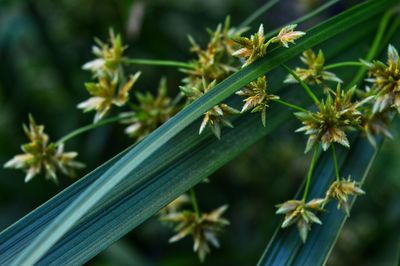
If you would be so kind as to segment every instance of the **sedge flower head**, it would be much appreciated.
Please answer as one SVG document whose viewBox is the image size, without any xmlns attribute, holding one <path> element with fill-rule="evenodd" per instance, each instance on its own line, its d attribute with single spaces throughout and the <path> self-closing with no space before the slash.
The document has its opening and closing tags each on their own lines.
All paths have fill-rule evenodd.
<svg viewBox="0 0 400 266">
<path fill-rule="evenodd" d="M 93 46 L 92 51 L 97 58 L 87 63 L 82 66 L 83 69 L 91 71 L 96 77 L 102 76 L 108 72 L 115 72 L 118 68 L 123 55 L 124 50 L 128 47 L 123 45 L 121 37 L 118 33 L 117 36 L 112 29 L 110 31 L 109 43 L 105 43 L 98 39 L 95 39 L 97 46 Z"/>
<path fill-rule="evenodd" d="M 251 110 L 252 113 L 257 112 L 261 112 L 262 122 L 263 126 L 267 125 L 266 124 L 266 110 L 269 106 L 268 104 L 271 100 L 275 100 L 279 99 L 279 96 L 273 95 L 267 93 L 267 83 L 266 78 L 267 77 L 263 76 L 252 82 L 241 90 L 235 94 L 246 98 L 242 101 L 245 103 L 241 111 L 242 113 Z"/>
<path fill-rule="evenodd" d="M 188 75 L 183 80 L 186 86 L 197 86 L 202 83 L 203 78 L 208 82 L 212 82 L 214 80 L 220 82 L 232 73 L 237 71 L 238 60 L 232 57 L 231 54 L 234 48 L 235 44 L 232 40 L 235 36 L 239 36 L 245 29 L 238 30 L 230 27 L 230 19 L 228 15 L 224 24 L 219 24 L 215 31 L 209 30 L 210 39 L 205 49 L 203 48 L 189 35 L 189 40 L 191 44 L 191 48 L 190 51 L 196 54 L 197 58 L 192 61 L 193 69 L 185 69 L 181 71 Z"/>
<path fill-rule="evenodd" d="M 188 203 L 190 203 L 190 199 L 188 195 L 187 194 L 183 194 L 171 202 L 160 211 L 161 216 L 160 219 L 162 220 L 165 215 L 173 214 L 179 212 L 179 211 L 182 207 L 184 205 Z"/>
<path fill-rule="evenodd" d="M 300 237 L 304 243 L 306 241 L 308 233 L 311 229 L 312 223 L 322 224 L 322 223 L 315 213 L 317 211 L 323 211 L 322 206 L 325 200 L 323 199 L 314 199 L 306 203 L 304 200 L 290 200 L 276 206 L 278 209 L 275 214 L 284 214 L 285 216 L 284 220 L 281 226 L 283 228 L 289 227 L 294 224 L 297 224 L 298 229 Z"/>
<path fill-rule="evenodd" d="M 75 170 L 84 167 L 84 165 L 74 160 L 78 153 L 74 152 L 64 152 L 64 144 L 59 144 L 51 143 L 47 134 L 44 133 L 44 125 L 37 125 L 33 117 L 29 117 L 30 122 L 29 127 L 23 125 L 24 131 L 30 142 L 21 146 L 21 150 L 25 153 L 14 156 L 14 158 L 5 163 L 4 167 L 8 168 L 23 169 L 26 173 L 25 182 L 29 182 L 31 180 L 37 175 L 44 171 L 46 179 L 50 180 L 58 184 L 57 172 L 61 172 L 68 176 L 74 177 Z"/>
<path fill-rule="evenodd" d="M 281 29 L 277 36 L 271 39 L 271 43 L 273 43 L 277 42 L 282 46 L 286 48 L 288 48 L 289 47 L 289 43 L 295 43 L 295 41 L 305 35 L 307 33 L 300 31 L 295 31 L 297 24 L 292 24 L 286 26 Z"/>
<path fill-rule="evenodd" d="M 131 75 L 126 83 L 120 84 L 119 79 L 117 74 L 112 78 L 107 75 L 100 77 L 98 83 L 91 82 L 85 84 L 86 89 L 92 96 L 87 100 L 78 104 L 77 108 L 82 109 L 86 112 L 95 110 L 96 114 L 94 118 L 94 122 L 96 122 L 103 118 L 110 110 L 113 105 L 120 107 L 124 105 L 128 102 L 129 98 L 129 93 L 133 86 L 140 76 L 140 72 L 138 72 L 134 75 Z"/>
<path fill-rule="evenodd" d="M 239 49 L 232 53 L 232 55 L 238 57 L 243 58 L 246 60 L 242 67 L 244 67 L 250 64 L 256 60 L 265 56 L 267 49 L 269 43 L 265 43 L 264 28 L 262 23 L 259 28 L 257 33 L 253 34 L 250 38 L 244 37 L 240 37 L 234 38 L 234 41 L 239 44 L 242 48 Z"/>
<path fill-rule="evenodd" d="M 367 81 L 372 83 L 372 87 L 371 89 L 374 93 L 376 97 L 374 102 L 373 109 L 373 113 L 382 112 L 389 108 L 395 108 L 400 114 L 400 62 L 399 55 L 397 51 L 393 45 L 389 45 L 388 50 L 388 57 L 386 65 L 382 62 L 377 60 L 371 63 L 363 61 L 363 62 L 368 68 L 368 73 L 369 77 Z"/>
<path fill-rule="evenodd" d="M 346 131 L 360 127 L 362 115 L 359 109 L 362 105 L 371 100 L 371 96 L 359 102 L 353 102 L 352 100 L 356 87 L 351 88 L 346 92 L 341 89 L 340 84 L 338 84 L 334 97 L 332 97 L 330 93 L 327 96 L 326 100 L 317 104 L 318 111 L 314 112 L 308 111 L 295 113 L 296 117 L 302 122 L 303 126 L 295 131 L 298 132 L 305 132 L 305 134 L 309 136 L 305 152 L 307 152 L 314 147 L 316 143 L 321 143 L 323 150 L 327 150 L 331 144 L 335 142 L 349 148 L 349 142 L 347 138 Z"/>
<path fill-rule="evenodd" d="M 230 115 L 239 114 L 240 112 L 226 104 L 222 103 L 215 106 L 205 113 L 199 130 L 200 135 L 208 125 L 211 130 L 218 139 L 220 139 L 221 133 L 221 127 L 223 126 L 234 127 L 231 123 L 226 117 Z M 193 87 L 181 86 L 181 91 L 188 99 L 190 103 L 206 93 L 214 87 L 217 81 L 214 81 L 208 84 L 204 79 L 200 86 L 201 87 Z"/>
<path fill-rule="evenodd" d="M 350 176 L 349 175 L 348 179 L 344 179 L 337 181 L 333 182 L 326 193 L 326 199 L 327 201 L 333 199 L 337 200 L 338 202 L 337 208 L 343 210 L 349 217 L 349 196 L 364 195 L 365 193 L 359 186 L 355 181 L 352 181 Z"/>
<path fill-rule="evenodd" d="M 342 83 L 342 80 L 335 75 L 334 73 L 326 71 L 324 68 L 325 60 L 324 54 L 320 49 L 317 56 L 311 49 L 305 51 L 300 58 L 301 60 L 308 68 L 301 68 L 297 67 L 295 72 L 300 79 L 306 83 L 311 84 L 323 84 L 327 81 L 333 81 L 338 83 Z M 292 75 L 288 75 L 284 82 L 287 83 L 297 83 L 297 81 Z"/>
<path fill-rule="evenodd" d="M 161 79 L 156 98 L 150 92 L 142 93 L 137 91 L 135 95 L 137 100 L 136 104 L 132 105 L 132 111 L 120 114 L 124 119 L 120 122 L 130 125 L 125 129 L 125 133 L 129 136 L 136 139 L 138 141 L 144 138 L 174 115 L 179 109 L 173 102 L 171 98 L 167 94 L 166 79 Z"/>
<path fill-rule="evenodd" d="M 200 260 L 203 262 L 207 254 L 210 253 L 210 244 L 217 248 L 220 246 L 217 235 L 225 225 L 229 225 L 229 221 L 221 217 L 227 209 L 227 204 L 216 209 L 209 213 L 204 213 L 198 216 L 195 212 L 189 211 L 184 211 L 176 213 L 172 213 L 161 218 L 163 221 L 176 224 L 175 230 L 176 234 L 168 241 L 171 243 L 178 241 L 188 236 L 192 237 L 194 242 L 193 249 L 198 255 Z"/>
</svg>

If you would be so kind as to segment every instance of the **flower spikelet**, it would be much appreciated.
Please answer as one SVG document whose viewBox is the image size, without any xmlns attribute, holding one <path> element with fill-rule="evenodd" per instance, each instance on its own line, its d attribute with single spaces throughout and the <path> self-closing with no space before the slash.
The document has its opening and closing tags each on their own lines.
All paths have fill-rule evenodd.
<svg viewBox="0 0 400 266">
<path fill-rule="evenodd" d="M 347 180 L 343 178 L 342 180 L 337 181 L 333 182 L 326 193 L 326 199 L 327 201 L 333 199 L 337 200 L 338 202 L 337 208 L 343 210 L 349 217 L 349 196 L 364 195 L 365 193 L 359 186 L 355 181 L 352 181 L 350 175 Z"/>
<path fill-rule="evenodd" d="M 300 79 L 306 83 L 311 84 L 323 84 L 327 81 L 332 81 L 342 83 L 342 80 L 337 77 L 334 73 L 326 71 L 324 68 L 325 60 L 324 54 L 320 49 L 317 56 L 311 49 L 305 51 L 300 58 L 301 60 L 308 68 L 302 68 L 296 67 L 295 72 Z M 297 83 L 297 81 L 292 75 L 288 75 L 284 82 L 287 83 Z"/>
<path fill-rule="evenodd" d="M 334 141 L 346 147 L 349 147 L 349 142 L 347 138 L 346 131 L 355 129 L 360 127 L 362 114 L 359 109 L 363 104 L 371 100 L 371 96 L 359 102 L 353 102 L 352 98 L 355 91 L 356 87 L 351 88 L 346 92 L 341 90 L 340 84 L 338 84 L 334 98 L 328 93 L 326 100 L 317 104 L 318 111 L 314 112 L 308 111 L 295 113 L 296 117 L 302 122 L 303 126 L 295 131 L 298 132 L 305 132 L 305 134 L 309 136 L 305 152 L 308 152 L 316 143 L 322 143 L 322 147 L 325 152 Z"/>
<path fill-rule="evenodd" d="M 240 112 L 226 104 L 222 103 L 215 106 L 205 113 L 199 130 L 199 135 L 203 132 L 207 125 L 209 126 L 216 137 L 220 140 L 221 134 L 221 125 L 227 126 L 232 128 L 233 126 L 229 120 L 225 117 L 230 115 L 239 114 Z M 203 81 L 199 87 L 193 87 L 181 86 L 181 91 L 188 99 L 190 103 L 203 95 L 214 87 L 217 81 L 210 82 L 212 83 L 207 84 L 203 78 Z"/>
<path fill-rule="evenodd" d="M 322 211 L 322 206 L 325 200 L 323 199 L 314 199 L 306 203 L 304 200 L 290 200 L 276 206 L 278 209 L 275 214 L 284 214 L 285 216 L 284 220 L 281 226 L 283 229 L 297 223 L 298 228 L 300 237 L 305 244 L 307 237 L 308 233 L 311 229 L 312 223 L 322 224 L 322 223 L 315 213 L 317 211 Z"/>
<path fill-rule="evenodd" d="M 307 33 L 300 31 L 295 31 L 297 24 L 293 24 L 285 26 L 281 29 L 277 36 L 271 39 L 271 43 L 273 43 L 277 42 L 282 46 L 286 48 L 290 47 L 289 46 L 289 42 L 294 44 L 297 39 L 305 35 Z"/>
<path fill-rule="evenodd" d="M 266 110 L 269 106 L 268 104 L 270 101 L 279 99 L 279 96 L 273 95 L 267 93 L 267 87 L 266 76 L 263 76 L 252 82 L 241 90 L 235 94 L 246 98 L 242 101 L 245 103 L 241 111 L 242 113 L 251 110 L 252 113 L 257 112 L 261 112 L 262 123 L 265 128 L 266 122 Z"/>
<path fill-rule="evenodd" d="M 59 171 L 69 176 L 73 177 L 75 173 L 75 169 L 83 168 L 85 166 L 73 159 L 79 154 L 75 152 L 64 152 L 64 145 L 60 144 L 50 143 L 48 135 L 44 133 L 44 125 L 37 125 L 33 117 L 30 114 L 29 119 L 30 122 L 29 127 L 23 125 L 24 131 L 30 142 L 22 145 L 21 148 L 24 153 L 14 156 L 14 158 L 5 163 L 4 167 L 8 168 L 23 169 L 26 173 L 25 182 L 28 182 L 43 171 L 45 172 L 46 179 L 51 180 L 57 184 L 58 183 L 57 172 Z"/>
<path fill-rule="evenodd" d="M 137 91 L 135 95 L 137 100 L 136 104 L 132 105 L 132 111 L 121 114 L 123 124 L 130 124 L 125 130 L 125 133 L 129 136 L 136 139 L 138 141 L 144 138 L 174 115 L 179 109 L 167 94 L 166 79 L 161 79 L 156 98 L 150 92 L 142 93 Z"/>
<path fill-rule="evenodd" d="M 369 77 L 367 81 L 373 83 L 371 90 L 376 96 L 373 107 L 373 113 L 382 112 L 386 109 L 391 108 L 395 108 L 400 114 L 400 61 L 398 53 L 394 46 L 389 45 L 388 50 L 388 55 L 387 64 L 377 60 L 370 63 L 365 61 L 361 61 L 368 67 L 368 73 Z"/>
<path fill-rule="evenodd" d="M 221 217 L 227 208 L 227 204 L 216 209 L 209 213 L 204 213 L 199 216 L 195 213 L 191 211 L 184 211 L 176 213 L 172 213 L 163 217 L 162 220 L 168 222 L 176 223 L 175 231 L 178 233 L 170 238 L 169 242 L 172 243 L 180 240 L 188 236 L 192 236 L 194 242 L 193 249 L 198 255 L 200 260 L 203 261 L 208 253 L 210 253 L 210 244 L 217 248 L 220 246 L 217 235 L 225 225 L 229 225 L 229 221 Z"/>
</svg>

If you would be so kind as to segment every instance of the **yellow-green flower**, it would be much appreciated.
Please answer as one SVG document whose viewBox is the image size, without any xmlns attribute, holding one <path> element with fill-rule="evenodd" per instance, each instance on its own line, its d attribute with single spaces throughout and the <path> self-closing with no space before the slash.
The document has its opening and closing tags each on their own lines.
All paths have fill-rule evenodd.
<svg viewBox="0 0 400 266">
<path fill-rule="evenodd" d="M 125 133 L 139 141 L 145 137 L 175 114 L 179 109 L 167 94 L 166 79 L 161 79 L 157 97 L 155 97 L 149 92 L 144 93 L 136 92 L 137 104 L 132 105 L 133 111 L 121 114 L 121 117 L 125 117 L 122 121 L 123 124 L 130 124 L 125 130 Z"/>
<path fill-rule="evenodd" d="M 285 216 L 284 220 L 281 226 L 283 228 L 289 227 L 294 224 L 297 224 L 300 236 L 303 242 L 306 242 L 307 237 L 308 233 L 311 229 L 312 223 L 322 224 L 319 218 L 315 215 L 314 211 L 323 211 L 322 206 L 325 200 L 323 199 L 314 199 L 306 203 L 304 200 L 290 200 L 276 206 L 278 209 L 275 214 L 284 214 Z"/>
<path fill-rule="evenodd" d="M 314 147 L 314 144 L 321 143 L 323 150 L 327 150 L 332 143 L 335 142 L 349 148 L 349 142 L 347 138 L 346 131 L 360 127 L 362 114 L 358 108 L 371 99 L 371 96 L 359 102 L 353 102 L 352 100 L 356 87 L 351 88 L 346 92 L 341 90 L 339 83 L 334 98 L 331 95 L 331 93 L 328 94 L 326 100 L 317 104 L 318 111 L 314 112 L 308 111 L 295 113 L 296 117 L 302 122 L 303 126 L 295 131 L 298 132 L 305 132 L 305 134 L 309 136 L 305 152 L 307 152 Z"/>
<path fill-rule="evenodd" d="M 113 104 L 119 107 L 124 105 L 128 102 L 129 98 L 129 92 L 132 88 L 134 84 L 140 76 L 140 72 L 138 72 L 134 75 L 130 76 L 128 81 L 123 84 L 119 84 L 119 78 L 116 74 L 112 79 L 107 75 L 100 77 L 98 83 L 86 83 L 85 86 L 87 90 L 92 96 L 87 100 L 78 104 L 78 108 L 82 109 L 86 112 L 95 110 L 96 114 L 94 118 L 94 122 L 96 122 L 103 118 L 110 110 Z"/>
<path fill-rule="evenodd" d="M 389 45 L 388 50 L 388 57 L 386 66 L 383 62 L 377 60 L 371 63 L 363 61 L 369 70 L 368 74 L 370 78 L 366 79 L 373 84 L 371 90 L 375 95 L 375 99 L 373 107 L 373 113 L 382 112 L 386 109 L 394 107 L 400 114 L 400 61 L 398 53 L 394 46 Z"/>
<path fill-rule="evenodd" d="M 342 180 L 337 181 L 333 182 L 326 193 L 326 199 L 327 201 L 333 199 L 337 200 L 338 202 L 337 208 L 343 210 L 349 217 L 349 196 L 363 195 L 365 193 L 359 186 L 355 181 L 351 181 L 351 177 L 349 176 L 347 180 L 343 178 Z"/>
<path fill-rule="evenodd" d="M 26 173 L 25 182 L 29 182 L 34 177 L 44 171 L 46 179 L 51 180 L 57 184 L 58 183 L 57 172 L 59 171 L 68 176 L 74 177 L 75 169 L 83 168 L 85 166 L 73 159 L 79 154 L 75 152 L 64 152 L 64 145 L 60 144 L 50 143 L 48 135 L 44 133 L 44 125 L 37 125 L 32 116 L 29 116 L 30 123 L 29 128 L 25 125 L 23 125 L 24 131 L 30 142 L 21 146 L 21 148 L 24 153 L 15 156 L 4 165 L 4 167 L 9 168 L 21 169 L 27 172 Z"/>
<path fill-rule="evenodd" d="M 247 97 L 243 100 L 245 103 L 241 111 L 242 113 L 252 109 L 251 113 L 257 112 L 261 112 L 262 123 L 264 127 L 266 124 L 266 110 L 269 106 L 268 104 L 271 100 L 275 100 L 279 99 L 279 96 L 273 95 L 267 93 L 267 87 L 266 76 L 263 76 L 252 82 L 241 90 L 236 93 L 238 96 Z"/>
<path fill-rule="evenodd" d="M 188 75 L 183 80 L 185 86 L 193 87 L 201 84 L 203 79 L 207 82 L 211 82 L 214 80 L 220 82 L 232 73 L 237 71 L 238 64 L 238 60 L 231 56 L 231 54 L 234 48 L 235 44 L 232 40 L 235 36 L 239 36 L 244 30 L 237 30 L 230 27 L 230 20 L 228 16 L 224 24 L 225 25 L 219 24 L 214 32 L 209 29 L 210 39 L 205 49 L 201 48 L 193 38 L 189 35 L 189 40 L 191 44 L 191 52 L 195 53 L 198 57 L 190 63 L 195 67 L 192 69 L 185 69 L 181 71 Z"/>
<path fill-rule="evenodd" d="M 178 241 L 188 236 L 192 236 L 194 242 L 193 249 L 198 255 L 200 260 L 203 262 L 207 254 L 210 253 L 210 244 L 217 248 L 220 246 L 217 235 L 225 225 L 229 225 L 229 221 L 221 217 L 227 208 L 227 204 L 216 209 L 209 213 L 204 213 L 199 216 L 195 213 L 191 211 L 184 211 L 177 213 L 172 213 L 162 217 L 162 221 L 176 223 L 175 231 L 178 233 L 168 240 L 171 243 Z"/>
<path fill-rule="evenodd" d="M 296 39 L 300 38 L 306 34 L 305 32 L 299 31 L 294 31 L 297 26 L 297 24 L 292 24 L 286 26 L 281 29 L 277 36 L 271 39 L 271 43 L 273 43 L 277 42 L 282 46 L 286 48 L 290 47 L 289 46 L 289 42 L 294 44 Z"/>
<path fill-rule="evenodd" d="M 256 60 L 265 56 L 269 43 L 265 43 L 264 28 L 262 23 L 259 28 L 257 33 L 253 34 L 250 38 L 244 37 L 239 37 L 232 39 L 242 47 L 234 52 L 232 55 L 238 57 L 246 59 L 246 61 L 242 67 L 244 67 L 250 64 Z"/>
<path fill-rule="evenodd" d="M 334 73 L 326 71 L 324 68 L 325 60 L 324 54 L 320 49 L 317 56 L 311 49 L 304 51 L 300 59 L 309 68 L 301 68 L 297 67 L 295 72 L 300 79 L 306 83 L 311 84 L 323 84 L 327 81 L 332 81 L 341 83 L 343 81 L 337 77 Z M 289 74 L 284 82 L 287 83 L 297 83 L 297 80 L 293 76 Z"/>
<path fill-rule="evenodd" d="M 96 40 L 98 46 L 93 46 L 92 50 L 94 54 L 97 58 L 83 65 L 83 69 L 91 71 L 96 77 L 103 76 L 107 72 L 111 71 L 112 72 L 117 71 L 124 51 L 127 47 L 122 44 L 121 36 L 119 34 L 115 35 L 113 31 L 114 30 L 110 30 L 109 44 L 105 43 L 98 39 L 94 39 Z"/>
<path fill-rule="evenodd" d="M 215 106 L 205 113 L 199 130 L 199 135 L 203 132 L 207 125 L 209 126 L 216 137 L 220 140 L 221 132 L 221 126 L 227 126 L 232 128 L 233 126 L 230 121 L 225 117 L 227 116 L 241 113 L 239 111 L 227 105 L 227 104 L 222 103 Z M 188 98 L 189 102 L 192 102 L 206 93 L 214 87 L 217 81 L 210 82 L 208 85 L 204 79 L 199 87 L 192 87 L 182 86 L 180 87 L 183 94 Z"/>
</svg>

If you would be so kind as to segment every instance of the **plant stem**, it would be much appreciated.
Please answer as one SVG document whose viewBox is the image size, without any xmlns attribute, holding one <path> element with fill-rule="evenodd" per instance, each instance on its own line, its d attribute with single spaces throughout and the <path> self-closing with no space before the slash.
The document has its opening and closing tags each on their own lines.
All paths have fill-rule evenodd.
<svg viewBox="0 0 400 266">
<path fill-rule="evenodd" d="M 307 176 L 307 178 L 304 192 L 303 197 L 303 201 L 306 201 L 308 193 L 311 180 L 314 169 L 317 156 L 318 152 L 319 146 L 320 145 L 316 144 L 314 149 L 314 153 L 313 154 L 312 159 Z"/>
<path fill-rule="evenodd" d="M 393 14 L 393 10 L 388 10 L 381 19 L 379 27 L 367 56 L 365 58 L 366 61 L 370 61 L 376 57 L 383 38 L 384 37 L 384 33 L 386 29 L 390 19 Z M 353 86 L 358 84 L 361 81 L 367 70 L 366 66 L 362 66 L 357 73 L 355 77 L 351 82 L 349 86 L 349 88 L 353 87 Z"/>
<path fill-rule="evenodd" d="M 162 60 L 141 59 L 133 59 L 123 58 L 121 61 L 126 64 L 148 65 L 157 66 L 175 67 L 182 68 L 186 68 L 191 69 L 195 67 L 191 64 L 183 62 L 178 61 Z"/>
<path fill-rule="evenodd" d="M 198 205 L 197 199 L 194 188 L 191 188 L 190 190 L 192 205 L 195 212 L 198 218 L 200 217 L 200 213 Z"/>
<path fill-rule="evenodd" d="M 273 101 L 278 103 L 282 105 L 302 112 L 307 112 L 307 110 L 301 107 L 287 102 L 279 99 L 277 99 L 273 100 Z"/>
<path fill-rule="evenodd" d="M 343 67 L 360 67 L 364 66 L 364 64 L 360 62 L 353 61 L 350 61 L 346 62 L 342 62 L 328 65 L 323 68 L 327 70 L 331 69 Z"/>
<path fill-rule="evenodd" d="M 117 116 L 102 120 L 96 123 L 84 126 L 73 131 L 63 137 L 56 142 L 57 145 L 59 145 L 66 142 L 71 139 L 87 131 L 109 124 L 113 123 L 122 119 L 121 117 Z"/>
<path fill-rule="evenodd" d="M 240 30 L 240 28 L 244 28 L 248 26 L 264 13 L 271 9 L 274 5 L 278 3 L 281 0 L 271 0 L 267 2 L 259 8 L 243 21 L 238 27 Z"/>
<path fill-rule="evenodd" d="M 335 170 L 335 174 L 337 182 L 338 181 L 340 181 L 339 170 L 337 158 L 335 147 L 333 143 L 332 142 L 331 146 L 333 157 L 334 164 Z"/>
<path fill-rule="evenodd" d="M 297 74 L 291 69 L 287 66 L 283 64 L 281 65 L 297 80 L 307 93 L 318 106 L 319 102 L 319 101 L 315 94 L 314 94 L 309 86 L 299 78 Z"/>
</svg>

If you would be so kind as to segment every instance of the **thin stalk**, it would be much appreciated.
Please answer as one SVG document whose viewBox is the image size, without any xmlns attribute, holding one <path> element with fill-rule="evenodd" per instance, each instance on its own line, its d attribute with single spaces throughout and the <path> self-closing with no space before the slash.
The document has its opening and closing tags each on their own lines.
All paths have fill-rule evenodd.
<svg viewBox="0 0 400 266">
<path fill-rule="evenodd" d="M 324 67 L 325 70 L 334 69 L 334 68 L 349 67 L 360 67 L 364 66 L 364 64 L 360 62 L 354 61 L 349 61 L 347 62 L 342 62 L 328 65 Z"/>
<path fill-rule="evenodd" d="M 131 59 L 125 58 L 121 60 L 121 61 L 126 64 L 146 65 L 159 66 L 173 67 L 182 68 L 192 69 L 195 67 L 191 64 L 187 63 L 178 61 L 162 60 L 142 59 Z"/>
<path fill-rule="evenodd" d="M 113 123 L 122 119 L 120 116 L 117 116 L 102 120 L 96 123 L 84 126 L 73 131 L 63 137 L 56 142 L 57 145 L 64 143 L 73 138 L 83 133 L 94 129 L 105 125 Z"/>
<path fill-rule="evenodd" d="M 200 217 L 200 213 L 198 205 L 197 199 L 194 188 L 192 188 L 190 189 L 191 199 L 192 205 L 197 217 Z"/>
<path fill-rule="evenodd" d="M 294 71 L 284 64 L 281 65 L 295 78 L 304 89 L 307 93 L 318 106 L 319 102 L 319 101 L 315 94 L 314 94 L 309 86 L 303 81 L 302 81 Z"/>
<path fill-rule="evenodd" d="M 307 112 L 307 110 L 306 109 L 301 107 L 287 102 L 279 99 L 274 99 L 273 101 L 278 103 L 282 105 L 293 109 L 299 111 L 303 112 Z"/>
<path fill-rule="evenodd" d="M 329 8 L 330 7 L 340 1 L 341 0 L 331 0 L 325 4 L 303 16 L 288 23 L 286 24 L 299 24 L 304 22 L 318 15 Z M 281 27 L 279 27 L 269 32 L 265 35 L 266 40 L 267 39 L 275 35 L 280 31 Z"/>
<path fill-rule="evenodd" d="M 276 4 L 281 0 L 271 0 L 267 2 L 259 8 L 249 16 L 237 27 L 240 28 L 244 28 L 248 26 L 263 14 L 269 10 Z"/>
<path fill-rule="evenodd" d="M 385 13 L 380 22 L 380 24 L 371 47 L 366 57 L 365 58 L 366 61 L 370 61 L 376 57 L 378 52 L 386 29 L 390 19 L 394 13 L 393 10 L 390 10 Z M 349 88 L 353 87 L 353 86 L 358 84 L 361 81 L 367 70 L 367 66 L 361 66 L 355 77 L 351 82 L 349 86 Z"/>
<path fill-rule="evenodd" d="M 391 27 L 389 28 L 385 34 L 385 38 L 382 42 L 380 47 L 379 50 L 378 54 L 385 48 L 393 36 L 398 30 L 398 29 L 400 26 L 400 16 L 396 16 L 396 19 L 391 23 Z"/>
<path fill-rule="evenodd" d="M 332 142 L 331 146 L 333 158 L 333 160 L 335 168 L 335 172 L 336 180 L 339 181 L 340 181 L 339 170 L 337 158 L 335 147 L 333 143 Z"/>
<path fill-rule="evenodd" d="M 307 178 L 304 192 L 303 197 L 303 201 L 306 201 L 310 185 L 312 176 L 314 169 L 317 157 L 319 147 L 318 143 L 316 146 L 315 144 L 314 152 L 312 158 L 312 159 L 307 176 Z"/>
</svg>

